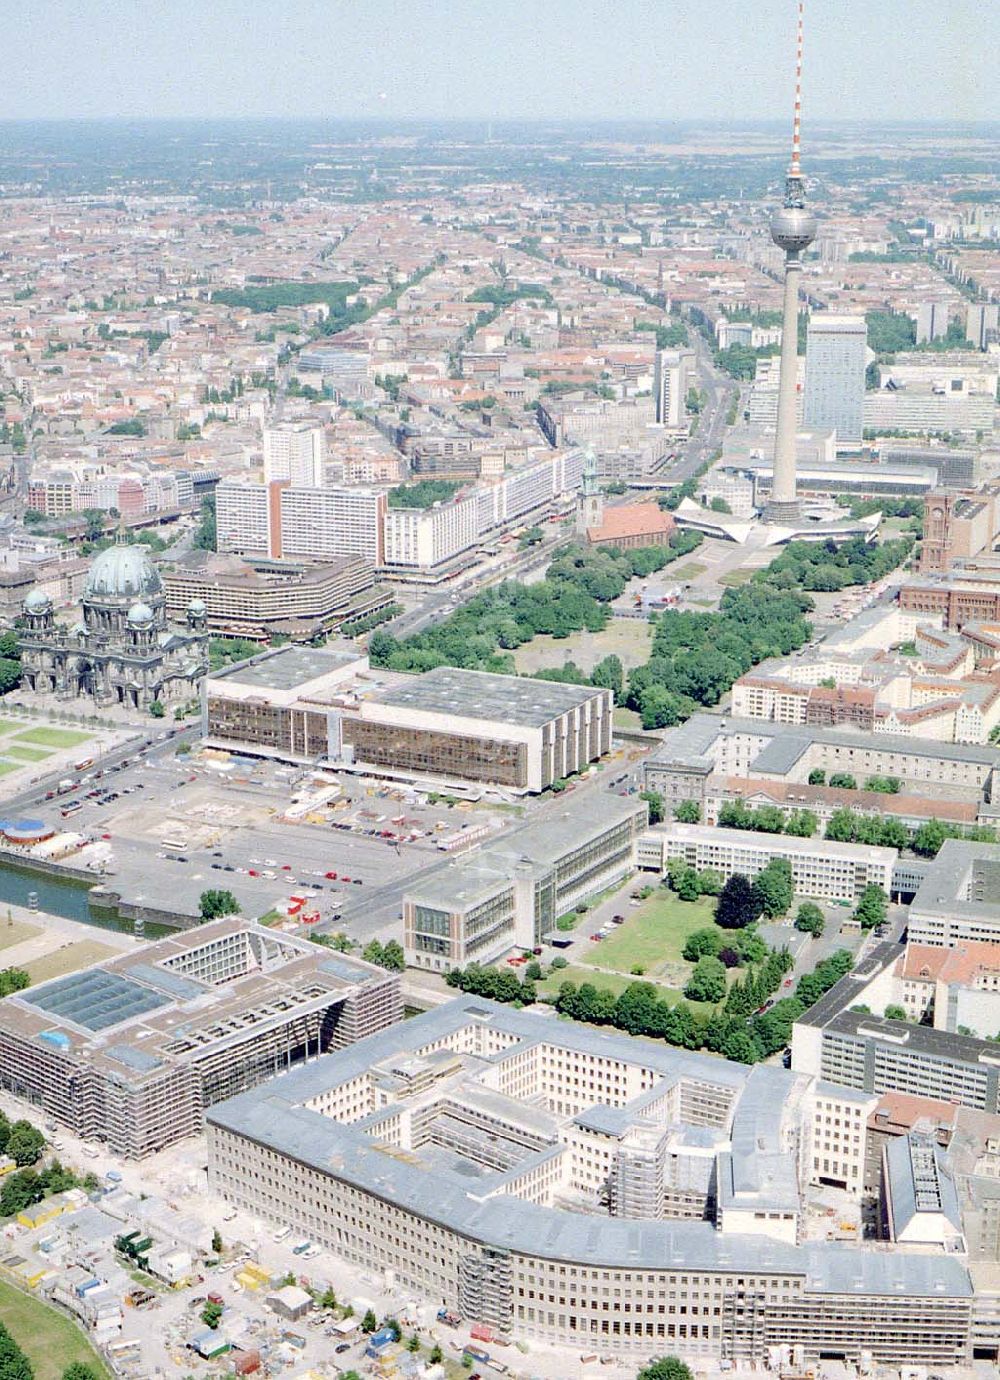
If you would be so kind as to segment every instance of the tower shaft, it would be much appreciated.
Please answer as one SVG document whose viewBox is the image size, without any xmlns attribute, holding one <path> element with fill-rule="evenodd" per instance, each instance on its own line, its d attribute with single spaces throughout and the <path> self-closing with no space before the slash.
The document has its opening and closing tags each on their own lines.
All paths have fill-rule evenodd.
<svg viewBox="0 0 1000 1380">
<path fill-rule="evenodd" d="M 814 217 L 806 210 L 801 163 L 801 110 L 804 0 L 797 1 L 795 88 L 791 160 L 786 181 L 784 206 L 776 212 L 771 221 L 771 237 L 785 255 L 782 340 L 779 371 L 779 393 L 771 496 L 764 515 L 767 522 L 778 524 L 795 524 L 800 516 L 796 490 L 796 452 L 798 365 L 798 307 L 802 265 L 801 254 L 815 239 L 817 227 Z"/>
<path fill-rule="evenodd" d="M 799 513 L 796 486 L 797 380 L 798 368 L 798 302 L 802 263 L 798 251 L 787 251 L 785 261 L 782 340 L 780 360 L 778 402 L 772 487 L 766 515 L 768 521 L 779 524 L 798 521 Z"/>
</svg>

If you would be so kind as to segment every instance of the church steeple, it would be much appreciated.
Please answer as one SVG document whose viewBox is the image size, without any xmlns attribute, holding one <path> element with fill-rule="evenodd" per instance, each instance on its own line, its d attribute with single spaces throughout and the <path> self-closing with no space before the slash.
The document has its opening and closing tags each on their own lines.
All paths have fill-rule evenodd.
<svg viewBox="0 0 1000 1380">
<path fill-rule="evenodd" d="M 592 447 L 588 446 L 584 454 L 584 464 L 580 495 L 577 506 L 577 517 L 576 526 L 578 533 L 585 534 L 588 530 L 599 529 L 603 524 L 604 497 L 599 484 L 596 455 Z"/>
</svg>

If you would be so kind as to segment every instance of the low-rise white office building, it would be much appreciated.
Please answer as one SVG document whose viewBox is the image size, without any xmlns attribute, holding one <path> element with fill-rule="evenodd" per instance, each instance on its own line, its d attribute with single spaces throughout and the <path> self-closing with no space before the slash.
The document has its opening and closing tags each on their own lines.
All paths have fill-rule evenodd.
<svg viewBox="0 0 1000 1380">
<path fill-rule="evenodd" d="M 673 822 L 651 829 L 638 841 L 637 860 L 640 868 L 664 873 L 671 859 L 679 858 L 699 870 L 712 869 L 727 879 L 737 872 L 752 878 L 774 858 L 785 858 L 791 865 L 793 886 L 797 894 L 823 899 L 852 901 L 858 898 L 868 884 L 876 884 L 888 893 L 891 885 L 893 864 L 898 854 L 895 849 L 796 837 Z"/>
</svg>

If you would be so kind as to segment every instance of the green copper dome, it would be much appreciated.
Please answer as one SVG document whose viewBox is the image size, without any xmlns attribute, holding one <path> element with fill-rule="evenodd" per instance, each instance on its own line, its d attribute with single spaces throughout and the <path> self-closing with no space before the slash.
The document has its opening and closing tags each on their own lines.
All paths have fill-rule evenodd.
<svg viewBox="0 0 1000 1380">
<path fill-rule="evenodd" d="M 162 586 L 160 578 L 153 565 L 146 547 L 137 544 L 131 545 L 117 544 L 100 553 L 94 561 L 87 580 L 84 597 L 92 599 L 110 598 L 141 599 L 161 592 Z"/>
</svg>

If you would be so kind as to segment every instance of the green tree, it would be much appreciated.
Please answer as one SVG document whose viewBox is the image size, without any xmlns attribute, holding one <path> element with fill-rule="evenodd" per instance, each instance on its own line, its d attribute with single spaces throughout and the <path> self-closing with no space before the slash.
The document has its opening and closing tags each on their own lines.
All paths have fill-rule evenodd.
<svg viewBox="0 0 1000 1380">
<path fill-rule="evenodd" d="M 429 1354 L 429 1361 L 431 1365 L 441 1365 L 444 1359 L 444 1354 L 439 1344 L 435 1343 Z"/>
<path fill-rule="evenodd" d="M 884 922 L 887 916 L 888 898 L 882 888 L 876 884 L 870 883 L 864 888 L 854 913 L 855 918 L 863 929 L 868 930 L 876 927 Z"/>
<path fill-rule="evenodd" d="M 223 917 L 227 915 L 240 913 L 240 905 L 230 890 L 208 889 L 201 893 L 199 904 L 202 920 L 209 920 Z"/>
<path fill-rule="evenodd" d="M 811 902 L 803 902 L 797 910 L 794 923 L 796 930 L 809 934 L 816 938 L 822 937 L 825 926 L 824 916 L 821 908 Z"/>
<path fill-rule="evenodd" d="M 750 882 L 743 874 L 734 873 L 723 886 L 716 909 L 716 924 L 725 929 L 741 929 L 757 920 L 761 912 Z"/>
<path fill-rule="evenodd" d="M 80 517 L 84 523 L 84 529 L 85 539 L 89 541 L 97 541 L 103 536 L 107 515 L 104 510 L 96 508 L 87 508 L 80 513 Z"/>
<path fill-rule="evenodd" d="M 149 706 L 149 712 L 152 717 L 160 719 L 164 717 L 166 712 L 165 707 L 162 702 L 157 699 L 151 702 Z"/>
<path fill-rule="evenodd" d="M 214 1229 L 212 1234 L 211 1249 L 214 1255 L 221 1255 L 224 1249 L 222 1236 L 218 1229 Z"/>
<path fill-rule="evenodd" d="M 0 658 L 0 696 L 20 687 L 22 676 L 21 659 L 6 658 Z"/>
<path fill-rule="evenodd" d="M 11 1173 L 4 1178 L 0 1190 L 0 1216 L 12 1216 L 42 1199 L 45 1189 L 36 1172 L 29 1167 L 17 1172 Z"/>
<path fill-rule="evenodd" d="M 701 894 L 701 889 L 698 874 L 695 868 L 687 865 L 678 876 L 675 890 L 679 899 L 689 903 L 698 900 Z"/>
<path fill-rule="evenodd" d="M 722 874 L 711 868 L 707 868 L 698 873 L 698 882 L 699 890 L 702 895 L 719 896 L 725 883 Z"/>
<path fill-rule="evenodd" d="M 684 994 L 689 1000 L 715 1003 L 722 999 L 726 991 L 726 969 L 718 958 L 707 955 L 698 960 L 684 990 Z"/>
<path fill-rule="evenodd" d="M 899 1004 L 891 1003 L 886 1006 L 884 1014 L 885 1018 L 889 1020 L 905 1022 L 908 1018 L 905 1009 Z"/>
<path fill-rule="evenodd" d="M 202 550 L 215 551 L 217 546 L 216 515 L 216 502 L 214 493 L 203 500 L 200 509 L 199 524 L 193 540 L 194 547 Z"/>
<path fill-rule="evenodd" d="M 372 939 L 365 947 L 362 952 L 362 958 L 369 963 L 378 966 L 384 966 L 384 947 L 378 939 Z"/>
<path fill-rule="evenodd" d="M 913 851 L 924 857 L 935 857 L 948 836 L 948 832 L 944 824 L 936 818 L 932 818 L 923 824 L 916 830 L 912 842 Z"/>
<path fill-rule="evenodd" d="M 826 772 L 822 769 L 812 769 L 808 776 L 808 785 L 824 785 L 826 781 Z"/>
<path fill-rule="evenodd" d="M 12 1123 L 5 1153 L 21 1167 L 35 1164 L 40 1158 L 45 1145 L 45 1139 L 42 1132 L 25 1120 L 19 1120 Z"/>
<path fill-rule="evenodd" d="M 733 938 L 733 945 L 742 964 L 759 964 L 764 962 L 768 955 L 767 945 L 757 931 L 755 926 L 750 926 L 738 932 Z"/>
<path fill-rule="evenodd" d="M 690 799 L 686 799 L 677 803 L 673 808 L 673 816 L 679 823 L 696 824 L 701 821 L 701 809 L 697 802 Z"/>
<path fill-rule="evenodd" d="M 369 1308 L 365 1313 L 361 1322 L 361 1330 L 367 1334 L 373 1334 L 378 1328 L 378 1322 L 373 1310 Z"/>
<path fill-rule="evenodd" d="M 591 681 L 594 686 L 611 689 L 616 704 L 622 703 L 624 696 L 624 670 L 621 660 L 617 655 L 611 654 L 600 661 L 595 665 L 591 673 Z"/>
<path fill-rule="evenodd" d="M 857 783 L 855 777 L 848 773 L 833 773 L 829 779 L 829 785 L 834 788 L 853 790 L 857 790 Z"/>
<path fill-rule="evenodd" d="M 33 1380 L 34 1373 L 30 1363 L 5 1326 L 0 1323 L 0 1375 L 3 1380 Z"/>
<path fill-rule="evenodd" d="M 204 1305 L 201 1311 L 200 1317 L 202 1322 L 210 1329 L 215 1330 L 218 1328 L 223 1314 L 223 1305 L 209 1300 Z"/>
<path fill-rule="evenodd" d="M 661 822 L 664 818 L 665 808 L 662 794 L 654 790 L 645 790 L 640 793 L 640 798 L 647 802 L 649 823 L 654 824 Z"/>
<path fill-rule="evenodd" d="M 384 947 L 383 952 L 382 966 L 391 971 L 404 972 L 406 964 L 403 946 L 396 940 L 389 940 Z"/>
<path fill-rule="evenodd" d="M 4 997 L 25 989 L 30 986 L 31 978 L 27 971 L 11 967 L 0 970 L 0 997 Z"/>
<path fill-rule="evenodd" d="M 77 1361 L 70 1364 L 62 1373 L 62 1380 L 101 1380 L 101 1373 L 94 1367 L 86 1363 Z"/>
<path fill-rule="evenodd" d="M 872 775 L 865 781 L 864 789 L 873 792 L 887 794 L 896 794 L 900 792 L 902 785 L 900 778 L 893 776 Z"/>
<path fill-rule="evenodd" d="M 812 837 L 818 829 L 818 818 L 813 811 L 806 809 L 798 809 L 790 812 L 785 821 L 784 831 L 787 835 L 802 837 Z"/>
<path fill-rule="evenodd" d="M 757 874 L 752 886 L 752 893 L 759 913 L 771 918 L 775 918 L 786 913 L 791 904 L 793 896 L 793 888 L 790 862 L 784 858 L 774 858 Z"/>
<path fill-rule="evenodd" d="M 683 959 L 694 964 L 701 958 L 707 956 L 717 957 L 722 947 L 722 936 L 719 930 L 713 927 L 707 927 L 692 932 L 686 939 L 682 952 Z"/>
<path fill-rule="evenodd" d="M 665 1357 L 653 1361 L 638 1373 L 637 1380 L 693 1380 L 692 1373 L 689 1367 L 682 1361 L 674 1357 Z"/>
<path fill-rule="evenodd" d="M 752 1064 L 758 1061 L 761 1056 L 761 1052 L 749 1030 L 744 1027 L 730 1029 L 724 1037 L 719 1051 L 730 1061 Z"/>
</svg>

